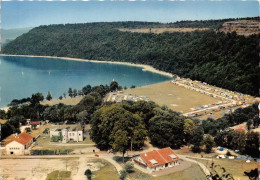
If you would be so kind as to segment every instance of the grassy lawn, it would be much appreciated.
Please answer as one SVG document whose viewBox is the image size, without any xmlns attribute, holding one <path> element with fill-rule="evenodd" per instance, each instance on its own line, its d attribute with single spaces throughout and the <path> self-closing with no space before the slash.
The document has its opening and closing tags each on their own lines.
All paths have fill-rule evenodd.
<svg viewBox="0 0 260 180">
<path fill-rule="evenodd" d="M 198 165 L 194 164 L 193 163 L 190 167 L 182 171 L 177 172 L 166 175 L 161 176 L 157 177 L 153 177 L 136 169 L 134 169 L 134 172 L 127 175 L 130 180 L 168 180 L 202 180 L 206 179 L 205 175 L 202 171 Z"/>
<path fill-rule="evenodd" d="M 55 105 L 61 103 L 65 104 L 66 105 L 74 105 L 78 104 L 83 97 L 81 96 L 79 97 L 71 98 L 69 97 L 61 99 L 63 100 L 56 99 L 50 100 L 52 101 L 46 101 L 40 103 L 43 105 L 51 105 L 49 106 Z"/>
<path fill-rule="evenodd" d="M 128 89 L 124 91 L 133 94 L 141 95 L 149 97 L 150 99 L 160 105 L 165 105 L 169 107 L 171 109 L 175 111 L 182 112 L 190 112 L 192 108 L 197 107 L 202 105 L 211 104 L 219 101 L 220 100 L 206 95 L 204 95 L 198 92 L 187 89 L 183 87 L 178 86 L 168 81 L 162 83 L 150 85 L 139 87 L 132 89 Z"/>
<path fill-rule="evenodd" d="M 222 175 L 223 171 L 221 168 L 221 167 L 225 168 L 226 172 L 232 174 L 234 179 L 246 180 L 250 179 L 246 176 L 244 176 L 244 171 L 249 171 L 258 167 L 259 169 L 260 164 L 254 161 L 249 162 L 251 163 L 246 163 L 245 161 L 236 159 L 232 160 L 226 159 L 219 159 L 213 158 L 214 165 L 220 165 L 214 168 L 217 172 L 218 174 Z M 210 169 L 211 163 L 213 161 L 209 160 L 205 160 L 195 159 L 203 164 Z"/>
<path fill-rule="evenodd" d="M 117 171 L 115 167 L 113 165 L 106 161 L 102 160 L 95 160 L 91 161 L 94 163 L 97 162 L 102 163 L 104 165 L 100 170 L 93 172 L 92 179 L 95 180 L 119 180 L 119 176 Z"/>
<path fill-rule="evenodd" d="M 48 175 L 46 179 L 47 180 L 71 180 L 71 172 L 69 171 L 54 171 L 49 174 Z"/>
</svg>

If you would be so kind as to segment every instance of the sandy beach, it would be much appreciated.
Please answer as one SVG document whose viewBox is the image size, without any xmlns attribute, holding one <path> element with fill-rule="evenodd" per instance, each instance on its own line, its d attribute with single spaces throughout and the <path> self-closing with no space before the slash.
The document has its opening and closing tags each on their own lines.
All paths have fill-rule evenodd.
<svg viewBox="0 0 260 180">
<path fill-rule="evenodd" d="M 49 58 L 65 60 L 79 61 L 88 62 L 99 63 L 116 64 L 126 65 L 129 66 L 140 67 L 144 70 L 142 71 L 148 71 L 159 74 L 170 77 L 172 77 L 174 76 L 170 73 L 169 73 L 162 71 L 156 69 L 149 65 L 137 64 L 127 62 L 111 61 L 110 61 L 92 60 L 76 58 L 62 57 L 47 56 L 43 56 L 25 55 L 14 55 L 4 54 L 0 54 L 0 56 L 9 56 L 26 57 L 34 57 Z"/>
</svg>

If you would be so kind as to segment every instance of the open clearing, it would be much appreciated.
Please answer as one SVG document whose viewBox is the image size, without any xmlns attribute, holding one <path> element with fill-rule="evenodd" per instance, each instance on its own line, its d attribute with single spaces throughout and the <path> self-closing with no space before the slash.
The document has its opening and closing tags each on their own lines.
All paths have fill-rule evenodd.
<svg viewBox="0 0 260 180">
<path fill-rule="evenodd" d="M 221 176 L 223 172 L 224 171 L 220 168 L 223 167 L 229 173 L 233 175 L 234 179 L 246 180 L 250 179 L 248 177 L 244 175 L 244 171 L 251 171 L 252 169 L 259 168 L 260 164 L 254 161 L 249 162 L 251 163 L 245 163 L 247 162 L 243 160 L 233 159 L 235 160 L 225 159 L 218 159 L 214 158 L 211 160 L 208 160 L 196 159 L 197 161 L 203 163 L 209 170 L 212 162 L 213 159 L 213 161 L 215 165 L 220 165 L 215 168 L 215 169 Z"/>
<path fill-rule="evenodd" d="M 24 180 L 45 180 L 48 174 L 55 170 L 64 171 L 66 170 L 66 166 L 67 166 L 67 170 L 76 173 L 77 158 L 68 158 L 66 163 L 66 159 L 1 159 L 0 162 L 1 170 L 1 175 L 3 179 L 4 180 L 9 180 L 20 179 L 24 178 Z"/>
<path fill-rule="evenodd" d="M 49 174 L 49 177 L 55 175 L 55 171 L 59 171 L 62 172 L 66 171 L 71 172 L 71 178 L 68 179 L 77 180 L 87 180 L 87 178 L 84 174 L 85 170 L 89 169 L 93 172 L 92 179 L 101 180 L 114 180 L 119 179 L 117 171 L 115 167 L 107 161 L 103 160 L 85 157 L 75 158 L 77 157 L 60 158 L 58 156 L 51 158 L 41 158 L 29 159 L 25 158 L 19 159 L 1 159 L 0 164 L 1 168 L 0 169 L 1 178 L 4 180 L 15 180 L 19 179 L 30 180 L 45 180 Z"/>
<path fill-rule="evenodd" d="M 180 171 L 166 175 L 161 176 L 157 177 L 154 177 L 148 174 L 144 173 L 137 169 L 134 169 L 134 172 L 127 175 L 130 180 L 163 180 L 181 180 L 185 179 L 190 180 L 198 180 L 196 179 L 202 180 L 206 179 L 205 174 L 203 173 L 198 165 L 192 163 L 190 167 L 182 171 Z"/>
<path fill-rule="evenodd" d="M 154 33 L 158 34 L 168 32 L 168 33 L 179 32 L 187 32 L 200 31 L 204 31 L 210 29 L 208 28 L 151 28 L 151 30 L 148 28 L 142 28 L 134 29 L 126 28 L 122 28 L 118 30 L 121 30 L 119 31 L 129 32 L 146 33 Z"/>
<path fill-rule="evenodd" d="M 40 103 L 43 105 L 51 105 L 49 106 L 55 105 L 61 103 L 68 105 L 74 105 L 78 104 L 83 97 L 84 96 L 80 96 L 78 97 L 73 98 L 67 97 L 69 98 L 63 98 L 62 100 L 56 99 L 54 99 L 50 101 L 44 101 Z"/>
<path fill-rule="evenodd" d="M 233 129 L 237 131 L 241 131 L 247 133 L 248 132 L 246 122 L 243 123 L 232 127 L 230 128 Z M 255 132 L 260 133 L 260 126 L 259 124 L 258 128 L 253 129 L 249 130 Z"/>
<path fill-rule="evenodd" d="M 182 113 L 189 112 L 191 111 L 191 108 L 197 107 L 202 105 L 215 103 L 219 101 L 219 99 L 204 95 L 198 92 L 187 89 L 183 87 L 178 86 L 174 84 L 169 81 L 161 83 L 140 87 L 139 87 L 132 89 L 128 89 L 123 92 L 127 92 L 132 94 L 132 95 L 136 94 L 146 96 L 150 98 L 150 100 L 151 100 L 157 103 L 162 106 L 162 105 L 166 105 L 167 106 L 171 109 Z"/>
</svg>

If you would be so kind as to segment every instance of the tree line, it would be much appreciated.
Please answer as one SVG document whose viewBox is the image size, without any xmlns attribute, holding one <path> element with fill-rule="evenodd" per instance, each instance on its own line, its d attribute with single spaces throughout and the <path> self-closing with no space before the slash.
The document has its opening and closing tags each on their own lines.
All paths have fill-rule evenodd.
<svg viewBox="0 0 260 180">
<path fill-rule="evenodd" d="M 1 132 L 1 138 L 3 139 L 11 134 L 20 132 L 19 128 L 20 124 L 25 125 L 26 119 L 30 119 L 31 121 L 50 120 L 50 122 L 58 123 L 67 121 L 68 123 L 70 122 L 89 123 L 93 113 L 97 110 L 102 103 L 103 98 L 108 92 L 116 90 L 120 88 L 120 86 L 115 80 L 108 85 L 101 85 L 92 87 L 89 85 L 84 86 L 81 91 L 84 93 L 84 97 L 78 104 L 74 106 L 66 105 L 61 103 L 56 105 L 51 106 L 47 105 L 42 105 L 41 103 L 44 99 L 43 93 L 38 93 L 32 94 L 32 96 L 27 98 L 17 99 L 12 100 L 9 105 L 9 109 L 6 113 L 4 110 L 0 110 L 0 119 L 7 119 L 6 123 L 2 125 Z M 45 99 L 49 99 L 48 96 L 52 96 L 48 93 Z"/>
<path fill-rule="evenodd" d="M 185 77 L 206 82 L 219 87 L 256 96 L 258 95 L 258 81 L 259 73 L 258 58 L 259 60 L 258 52 L 259 48 L 258 43 L 259 35 L 253 35 L 246 37 L 238 35 L 235 32 L 226 34 L 215 29 L 211 29 L 206 31 L 180 32 L 156 34 L 150 33 L 149 34 L 141 33 L 121 32 L 117 28 L 134 27 L 151 27 L 156 26 L 161 27 L 165 26 L 196 27 L 202 27 L 201 23 L 208 27 L 212 27 L 212 24 L 220 24 L 226 20 L 210 20 L 208 21 L 183 21 L 170 24 L 139 22 L 92 23 L 40 26 L 17 38 L 1 49 L 4 54 L 17 54 L 51 56 L 66 57 L 101 60 L 120 61 L 145 64 L 150 65 L 158 69 Z"/>
<path fill-rule="evenodd" d="M 74 106 L 59 104 L 51 106 L 46 105 L 44 106 L 39 103 L 44 99 L 41 93 L 33 94 L 29 103 L 20 105 L 11 106 L 7 113 L 0 111 L 0 118 L 9 120 L 2 126 L 2 139 L 13 133 L 19 132 L 19 126 L 26 123 L 25 119 L 38 120 L 49 120 L 54 123 L 74 122 L 86 124 L 90 123 L 91 127 L 90 134 L 91 139 L 96 143 L 98 148 L 102 150 L 112 149 L 116 152 L 123 152 L 123 157 L 127 150 L 141 150 L 145 141 L 149 140 L 152 145 L 160 148 L 169 147 L 177 149 L 185 145 L 191 148 L 192 152 L 199 152 L 203 151 L 209 154 L 214 146 L 223 146 L 234 150 L 238 150 L 242 154 L 246 154 L 255 157 L 259 157 L 259 134 L 251 131 L 247 133 L 237 132 L 229 128 L 230 127 L 245 122 L 252 121 L 250 128 L 258 127 L 260 122 L 259 120 L 257 104 L 242 109 L 238 109 L 234 112 L 216 120 L 209 119 L 202 122 L 198 120 L 185 117 L 180 114 L 169 109 L 165 106 L 159 106 L 153 102 L 139 101 L 135 102 L 131 101 L 123 101 L 120 103 L 108 102 L 104 102 L 103 99 L 106 94 L 119 88 L 118 83 L 114 81 L 107 85 L 103 85 L 91 87 L 90 85 L 83 87 L 84 97 L 79 103 Z"/>
</svg>

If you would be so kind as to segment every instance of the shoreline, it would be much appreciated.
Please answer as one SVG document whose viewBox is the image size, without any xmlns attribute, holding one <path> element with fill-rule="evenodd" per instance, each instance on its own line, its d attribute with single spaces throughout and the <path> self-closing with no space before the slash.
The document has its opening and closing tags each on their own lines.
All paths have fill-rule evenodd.
<svg viewBox="0 0 260 180">
<path fill-rule="evenodd" d="M 64 57 L 46 56 L 27 55 L 14 55 L 4 54 L 0 54 L 0 56 L 7 56 L 24 57 L 33 57 L 48 58 L 52 59 L 69 60 L 73 61 L 88 62 L 98 63 L 115 64 L 124 65 L 138 67 L 142 68 L 143 71 L 149 71 L 153 73 L 156 73 L 162 75 L 167 76 L 171 78 L 173 77 L 173 74 L 163 71 L 156 69 L 153 67 L 149 65 L 140 64 L 136 64 L 127 62 L 111 61 L 96 60 L 92 60 L 77 58 Z"/>
</svg>

